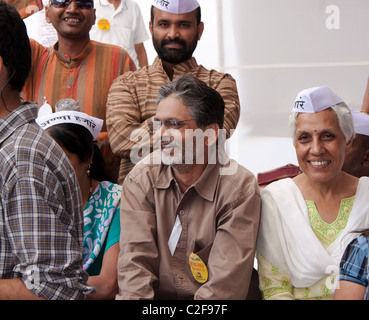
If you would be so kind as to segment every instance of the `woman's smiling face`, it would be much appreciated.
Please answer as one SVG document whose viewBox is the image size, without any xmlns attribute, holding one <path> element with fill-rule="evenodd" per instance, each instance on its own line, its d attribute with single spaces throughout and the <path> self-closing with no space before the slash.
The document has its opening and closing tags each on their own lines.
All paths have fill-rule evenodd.
<svg viewBox="0 0 369 320">
<path fill-rule="evenodd" d="M 327 109 L 317 113 L 300 113 L 297 119 L 297 123 L 294 138 L 294 144 L 300 168 L 311 180 L 318 182 L 330 182 L 336 175 L 340 173 L 347 153 L 353 141 L 347 143 L 344 135 L 340 127 L 336 116 L 332 109 Z"/>
</svg>

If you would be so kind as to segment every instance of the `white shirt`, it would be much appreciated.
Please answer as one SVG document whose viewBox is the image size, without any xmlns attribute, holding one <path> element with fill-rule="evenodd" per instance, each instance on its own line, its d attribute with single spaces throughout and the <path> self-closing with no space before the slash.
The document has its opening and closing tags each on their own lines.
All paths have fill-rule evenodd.
<svg viewBox="0 0 369 320">
<path fill-rule="evenodd" d="M 96 11 L 96 22 L 90 32 L 90 39 L 98 41 L 121 46 L 127 51 L 135 63 L 137 68 L 140 68 L 134 46 L 145 41 L 149 38 L 145 27 L 140 9 L 137 3 L 132 0 L 122 0 L 116 11 L 114 5 L 105 0 L 95 0 L 94 4 Z M 107 22 L 103 20 L 101 20 L 106 18 Z"/>
</svg>

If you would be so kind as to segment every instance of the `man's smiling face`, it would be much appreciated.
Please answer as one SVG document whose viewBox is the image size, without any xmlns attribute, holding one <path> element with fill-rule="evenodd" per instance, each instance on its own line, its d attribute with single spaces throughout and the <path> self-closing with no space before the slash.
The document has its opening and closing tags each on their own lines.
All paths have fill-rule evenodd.
<svg viewBox="0 0 369 320">
<path fill-rule="evenodd" d="M 95 14 L 95 9 L 91 8 L 84 9 L 78 8 L 75 1 L 71 1 L 65 8 L 57 8 L 51 3 L 50 7 L 46 7 L 45 12 L 47 22 L 52 23 L 57 32 L 59 37 L 71 39 L 79 39 L 86 38 L 89 34 L 90 29 L 94 25 L 96 17 Z"/>
</svg>

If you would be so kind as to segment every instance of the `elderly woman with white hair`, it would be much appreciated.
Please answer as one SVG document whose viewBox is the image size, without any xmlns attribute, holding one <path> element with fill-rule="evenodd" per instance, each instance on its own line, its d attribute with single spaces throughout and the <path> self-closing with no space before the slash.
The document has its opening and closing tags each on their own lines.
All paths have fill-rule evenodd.
<svg viewBox="0 0 369 320">
<path fill-rule="evenodd" d="M 332 299 L 339 273 L 339 262 L 348 243 L 357 235 L 353 231 L 369 227 L 369 204 L 367 200 L 369 188 L 369 177 L 364 177 L 359 179 L 342 171 L 346 153 L 350 150 L 355 134 L 351 112 L 345 103 L 327 87 L 316 87 L 299 92 L 290 116 L 290 128 L 299 165 L 302 173 L 292 179 L 282 179 L 267 186 L 262 192 L 262 207 L 258 245 L 258 267 L 261 291 L 264 299 Z"/>
</svg>

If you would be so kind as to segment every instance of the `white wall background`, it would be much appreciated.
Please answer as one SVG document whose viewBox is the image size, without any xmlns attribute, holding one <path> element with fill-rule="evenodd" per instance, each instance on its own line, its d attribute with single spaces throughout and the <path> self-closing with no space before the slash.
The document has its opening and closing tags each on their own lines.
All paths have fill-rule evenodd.
<svg viewBox="0 0 369 320">
<path fill-rule="evenodd" d="M 237 81 L 241 105 L 241 117 L 236 133 L 232 138 L 230 152 L 232 156 L 255 174 L 289 163 L 297 164 L 293 146 L 288 132 L 288 116 L 298 92 L 306 88 L 314 86 L 327 85 L 351 106 L 360 109 L 369 72 L 369 18 L 369 0 L 202 0 L 198 0 L 202 8 L 202 19 L 205 24 L 204 34 L 195 52 L 197 61 L 207 67 L 230 73 Z M 150 7 L 153 0 L 135 0 L 139 3 L 149 34 Z M 145 44 L 150 65 L 156 55 L 150 38 Z M 329 11 L 332 4 L 337 11 Z"/>
</svg>

